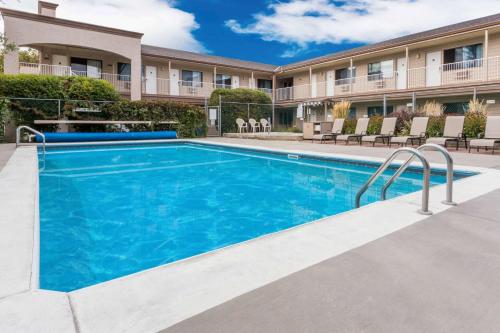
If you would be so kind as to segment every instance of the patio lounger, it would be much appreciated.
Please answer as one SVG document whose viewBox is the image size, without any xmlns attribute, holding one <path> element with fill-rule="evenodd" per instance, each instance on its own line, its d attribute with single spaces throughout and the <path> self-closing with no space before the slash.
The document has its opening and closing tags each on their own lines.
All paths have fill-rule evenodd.
<svg viewBox="0 0 500 333">
<path fill-rule="evenodd" d="M 320 144 L 327 140 L 331 139 L 336 141 L 336 137 L 342 133 L 343 128 L 345 119 L 341 118 L 337 118 L 339 119 L 335 119 L 332 128 L 329 132 L 321 134 L 317 134 L 313 136 L 312 140 L 320 140 Z"/>
<path fill-rule="evenodd" d="M 368 127 L 369 122 L 370 118 L 359 118 L 357 122 L 355 132 L 354 134 L 349 134 L 341 135 L 337 136 L 336 141 L 345 141 L 346 145 L 348 144 L 350 140 L 354 138 L 355 139 L 359 142 L 361 142 L 361 140 L 362 136 L 366 135 L 366 134 Z"/>
<path fill-rule="evenodd" d="M 441 145 L 446 148 L 448 142 L 456 142 L 456 150 L 460 149 L 459 148 L 459 144 L 461 140 L 465 140 L 465 144 L 467 149 L 467 142 L 463 134 L 463 129 L 465 117 L 463 116 L 447 116 L 446 119 L 443 135 L 442 137 L 432 137 L 427 139 L 426 142 Z"/>
<path fill-rule="evenodd" d="M 404 145 L 405 147 L 409 139 L 413 146 L 415 139 L 420 144 L 424 140 L 426 136 L 427 125 L 428 123 L 429 117 L 414 117 L 412 123 L 409 136 L 391 137 L 389 145 L 390 147 L 393 144 Z"/>
<path fill-rule="evenodd" d="M 390 138 L 394 135 L 397 119 L 396 117 L 390 117 L 388 118 L 384 118 L 383 121 L 381 129 L 380 134 L 376 135 L 367 135 L 362 137 L 361 140 L 361 144 L 364 142 L 369 142 L 373 144 L 374 147 L 376 142 L 380 138 L 384 144 L 387 139 L 387 144 L 389 144 L 389 142 Z"/>
<path fill-rule="evenodd" d="M 260 123 L 264 132 L 268 131 L 270 134 L 271 130 L 271 126 L 267 119 L 261 118 L 260 121 Z"/>
<path fill-rule="evenodd" d="M 481 148 L 488 150 L 490 147 L 494 155 L 495 146 L 500 143 L 500 116 L 488 116 L 487 118 L 485 131 L 484 138 L 480 139 L 474 139 L 469 142 L 469 153 L 472 147 L 477 148 L 477 152 Z"/>
<path fill-rule="evenodd" d="M 251 128 L 252 128 L 252 132 L 255 132 L 253 133 L 260 131 L 260 123 L 255 120 L 256 119 L 250 118 L 248 122 Z"/>
<path fill-rule="evenodd" d="M 236 121 L 238 128 L 238 132 L 241 133 L 242 133 L 243 130 L 247 132 L 248 132 L 248 124 L 241 118 L 237 118 Z"/>
</svg>

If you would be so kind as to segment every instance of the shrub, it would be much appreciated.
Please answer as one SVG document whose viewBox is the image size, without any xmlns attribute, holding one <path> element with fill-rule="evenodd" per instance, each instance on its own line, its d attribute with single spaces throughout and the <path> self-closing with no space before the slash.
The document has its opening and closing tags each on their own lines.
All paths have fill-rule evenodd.
<svg viewBox="0 0 500 333">
<path fill-rule="evenodd" d="M 149 121 L 153 122 L 153 126 L 136 124 L 137 125 L 127 125 L 127 129 L 136 131 L 145 130 L 163 130 L 171 128 L 175 128 L 179 136 L 185 138 L 200 136 L 206 135 L 206 117 L 204 109 L 198 106 L 194 106 L 189 104 L 171 101 L 134 101 L 122 100 L 118 102 L 106 104 L 101 107 L 102 112 L 98 114 L 98 119 L 117 120 L 128 120 Z M 72 119 L 88 119 L 87 115 L 72 114 Z M 161 124 L 162 121 L 178 121 L 178 125 Z M 81 126 L 81 130 L 89 130 L 88 125 Z"/>
<path fill-rule="evenodd" d="M 351 108 L 351 102 L 347 100 L 341 100 L 341 101 L 334 104 L 333 109 L 333 115 L 334 119 L 344 119 L 348 118 L 349 112 Z"/>
<path fill-rule="evenodd" d="M 78 120 L 140 120 L 153 122 L 152 129 L 159 130 L 173 128 L 177 129 L 179 137 L 192 137 L 206 134 L 206 117 L 203 108 L 183 103 L 168 101 L 135 101 L 123 100 L 110 84 L 106 81 L 83 77 L 66 77 L 27 75 L 0 75 L 0 95 L 15 97 L 24 97 L 44 99 L 60 99 L 62 103 L 61 108 L 62 115 L 69 119 Z M 33 125 L 34 119 L 57 119 L 58 101 L 47 101 L 39 100 L 33 101 L 11 98 L 8 103 L 9 110 L 8 115 L 15 125 L 27 125 L 41 128 Z M 74 128 L 79 131 L 112 131 L 120 129 L 116 126 L 102 125 L 75 125 Z M 77 107 L 99 108 L 100 112 L 80 113 L 75 112 Z M 131 130 L 151 130 L 151 125 L 131 125 L 126 127 Z M 178 121 L 178 125 L 161 124 L 159 122 L 168 120 Z M 42 126 L 45 131 L 55 130 L 57 126 Z M 105 103 L 98 103 L 93 101 L 110 101 Z"/>
<path fill-rule="evenodd" d="M 484 133 L 485 129 L 486 119 L 486 115 L 481 112 L 473 112 L 469 111 L 465 113 L 464 130 L 464 135 L 468 138 L 473 138 L 471 139 L 477 138 L 479 134 Z"/>
<path fill-rule="evenodd" d="M 119 95 L 112 85 L 108 82 L 104 80 L 98 80 L 85 77 L 74 76 L 66 79 L 65 84 L 66 99 L 77 100 L 109 101 L 115 101 L 120 99 Z"/>
<path fill-rule="evenodd" d="M 401 109 L 391 113 L 391 117 L 395 117 L 397 118 L 395 134 L 398 135 L 405 135 L 409 134 L 411 126 L 412 120 L 415 116 L 419 116 L 421 112 L 413 112 L 412 110 L 406 109 Z"/>
<path fill-rule="evenodd" d="M 426 116 L 433 117 L 438 117 L 443 115 L 445 111 L 445 107 L 440 103 L 436 101 L 426 101 L 426 102 L 423 107 L 420 108 L 419 113 Z"/>
<path fill-rule="evenodd" d="M 487 115 L 488 104 L 483 100 L 485 99 L 480 100 L 476 99 L 473 99 L 469 101 L 468 106 L 468 112 L 476 113 L 481 114 L 485 116 Z"/>
<path fill-rule="evenodd" d="M 376 115 L 371 117 L 370 118 L 369 124 L 368 126 L 367 133 L 368 135 L 372 135 L 379 134 L 381 130 L 384 117 L 380 115 Z"/>
<path fill-rule="evenodd" d="M 443 115 L 439 116 L 435 116 L 429 117 L 429 120 L 427 129 L 426 134 L 427 132 L 428 137 L 439 137 L 443 135 L 443 133 L 446 119 L 447 118 Z"/>
<path fill-rule="evenodd" d="M 356 119 L 345 119 L 344 124 L 344 134 L 354 134 L 357 121 Z"/>
<path fill-rule="evenodd" d="M 213 91 L 208 102 L 212 106 L 219 106 L 219 95 L 222 102 L 222 108 L 221 112 L 222 118 L 222 133 L 233 132 L 237 131 L 236 119 L 241 118 L 247 120 L 252 117 L 258 121 L 262 118 L 269 119 L 272 115 L 272 100 L 267 94 L 258 90 L 240 88 L 236 89 L 217 89 Z"/>
</svg>

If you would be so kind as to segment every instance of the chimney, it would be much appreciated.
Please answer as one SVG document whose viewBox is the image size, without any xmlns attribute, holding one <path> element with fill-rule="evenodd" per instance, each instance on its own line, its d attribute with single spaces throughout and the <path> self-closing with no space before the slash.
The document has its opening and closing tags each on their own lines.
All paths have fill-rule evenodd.
<svg viewBox="0 0 500 333">
<path fill-rule="evenodd" d="M 48 2 L 44 1 L 38 1 L 38 14 L 51 17 L 56 17 L 56 10 L 58 6 L 58 4 Z"/>
</svg>

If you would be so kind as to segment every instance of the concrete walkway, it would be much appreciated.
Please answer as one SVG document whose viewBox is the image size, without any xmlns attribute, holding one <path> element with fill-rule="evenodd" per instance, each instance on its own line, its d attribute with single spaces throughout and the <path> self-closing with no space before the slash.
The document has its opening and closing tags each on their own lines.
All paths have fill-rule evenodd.
<svg viewBox="0 0 500 333">
<path fill-rule="evenodd" d="M 164 333 L 195 332 L 362 332 L 500 332 L 500 217 L 500 191 L 497 190 L 341 255 L 328 260 L 241 296 L 171 327 Z"/>
<path fill-rule="evenodd" d="M 16 148 L 15 144 L 8 143 L 6 144 L 0 144 L 0 171 L 10 158 L 12 154 L 15 150 Z"/>
</svg>

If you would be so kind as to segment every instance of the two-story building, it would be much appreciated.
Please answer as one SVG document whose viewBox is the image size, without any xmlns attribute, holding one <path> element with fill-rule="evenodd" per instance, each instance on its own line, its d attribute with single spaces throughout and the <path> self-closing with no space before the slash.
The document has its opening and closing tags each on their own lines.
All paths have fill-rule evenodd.
<svg viewBox="0 0 500 333">
<path fill-rule="evenodd" d="M 39 63 L 20 63 L 17 51 L 5 54 L 5 73 L 28 73 L 52 75 L 83 75 L 107 80 L 122 94 L 132 99 L 155 98 L 182 100 L 190 103 L 203 104 L 215 88 L 235 88 L 242 87 L 262 90 L 271 96 L 276 109 L 275 125 L 300 127 L 303 121 L 329 120 L 331 104 L 345 98 L 352 102 L 351 117 L 387 113 L 402 108 L 413 108 L 431 98 L 445 104 L 447 112 L 457 113 L 464 112 L 468 101 L 474 97 L 488 101 L 490 114 L 500 114 L 500 14 L 485 17 L 324 56 L 282 66 L 278 66 L 146 45 L 141 44 L 142 33 L 134 32 L 56 18 L 57 5 L 39 0 L 38 14 L 0 8 L 3 17 L 6 37 L 20 47 L 31 47 L 39 50 Z"/>
</svg>

